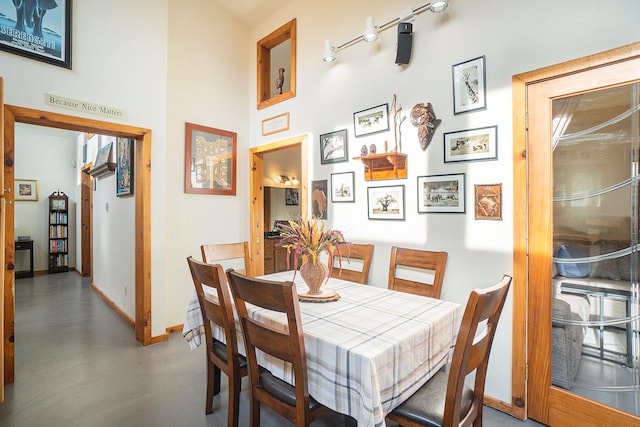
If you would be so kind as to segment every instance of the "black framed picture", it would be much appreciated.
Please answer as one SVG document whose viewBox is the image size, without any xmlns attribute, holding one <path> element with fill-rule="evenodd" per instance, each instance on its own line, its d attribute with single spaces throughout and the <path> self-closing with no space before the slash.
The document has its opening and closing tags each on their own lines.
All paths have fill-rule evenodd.
<svg viewBox="0 0 640 427">
<path fill-rule="evenodd" d="M 299 204 L 299 190 L 296 188 L 285 188 L 285 205 L 290 206 L 298 206 Z"/>
<path fill-rule="evenodd" d="M 320 152 L 321 164 L 344 162 L 348 160 L 348 137 L 347 130 L 345 129 L 320 135 Z"/>
<path fill-rule="evenodd" d="M 316 181 L 312 181 L 311 206 L 312 212 L 312 216 L 317 219 L 326 220 L 328 219 L 327 206 L 328 208 L 327 190 L 328 184 L 327 180 L 318 180 Z"/>
<path fill-rule="evenodd" d="M 452 66 L 453 82 L 454 106 L 454 114 L 458 114 L 486 108 L 486 85 L 485 78 L 486 74 L 485 63 L 485 57 L 481 56 Z"/>
<path fill-rule="evenodd" d="M 424 176 L 418 176 L 417 181 L 418 213 L 465 213 L 465 173 L 458 173 L 456 174 L 448 174 Z"/>
<path fill-rule="evenodd" d="M 490 126 L 488 127 L 444 133 L 444 163 L 483 160 L 497 160 L 497 126 Z"/>
<path fill-rule="evenodd" d="M 71 69 L 71 24 L 72 0 L 46 0 L 29 0 L 13 1 L 5 0 L 0 2 L 0 50 L 8 52 L 65 68 Z"/>
<path fill-rule="evenodd" d="M 356 137 L 372 134 L 389 130 L 388 104 L 384 104 L 364 110 L 362 110 L 354 113 L 354 133 Z"/>
<path fill-rule="evenodd" d="M 355 202 L 355 188 L 354 184 L 355 180 L 355 172 L 346 172 L 342 173 L 331 173 L 331 202 Z"/>
<path fill-rule="evenodd" d="M 133 195 L 133 139 L 118 137 L 116 141 L 116 196 L 119 197 Z"/>
<path fill-rule="evenodd" d="M 392 186 L 368 187 L 368 218 L 374 220 L 405 220 L 404 185 L 396 185 Z"/>
</svg>

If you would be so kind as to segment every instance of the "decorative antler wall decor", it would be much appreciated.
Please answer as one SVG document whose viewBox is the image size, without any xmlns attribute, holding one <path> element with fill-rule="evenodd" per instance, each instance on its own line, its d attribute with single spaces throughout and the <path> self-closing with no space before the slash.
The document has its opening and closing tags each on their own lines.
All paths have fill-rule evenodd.
<svg viewBox="0 0 640 427">
<path fill-rule="evenodd" d="M 423 151 L 427 148 L 434 134 L 437 127 L 441 122 L 441 120 L 437 119 L 431 103 L 424 104 L 424 102 L 416 105 L 412 108 L 410 116 L 412 124 L 418 128 L 418 136 L 420 145 Z"/>
</svg>

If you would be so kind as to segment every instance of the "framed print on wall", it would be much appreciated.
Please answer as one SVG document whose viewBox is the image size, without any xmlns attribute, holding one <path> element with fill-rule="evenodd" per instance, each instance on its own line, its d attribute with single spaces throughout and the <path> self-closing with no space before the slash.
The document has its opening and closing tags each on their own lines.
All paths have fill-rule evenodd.
<svg viewBox="0 0 640 427">
<path fill-rule="evenodd" d="M 354 172 L 346 172 L 342 173 L 331 173 L 331 202 L 355 202 Z"/>
<path fill-rule="evenodd" d="M 299 190 L 296 188 L 285 188 L 285 205 L 288 206 L 298 206 L 299 204 Z"/>
<path fill-rule="evenodd" d="M 452 66 L 453 82 L 454 114 L 458 114 L 487 108 L 486 107 L 485 56 L 481 56 Z"/>
<path fill-rule="evenodd" d="M 360 111 L 354 113 L 354 133 L 356 137 L 372 134 L 389 130 L 388 108 L 388 104 L 383 104 L 381 105 Z"/>
<path fill-rule="evenodd" d="M 348 140 L 347 129 L 336 131 L 320 135 L 320 154 L 321 164 L 335 163 L 348 161 Z"/>
<path fill-rule="evenodd" d="M 185 131 L 185 193 L 221 195 L 236 195 L 237 134 L 233 132 L 212 128 L 186 122 Z"/>
<path fill-rule="evenodd" d="M 475 220 L 502 220 L 502 184 L 483 184 L 483 185 L 474 185 L 474 202 Z"/>
<path fill-rule="evenodd" d="M 116 197 L 128 196 L 133 194 L 133 139 L 125 138 L 118 137 L 116 141 Z"/>
<path fill-rule="evenodd" d="M 38 201 L 38 180 L 22 179 L 14 179 L 14 187 L 15 201 Z"/>
<path fill-rule="evenodd" d="M 491 126 L 489 127 L 453 132 L 444 133 L 444 163 L 464 161 L 487 160 L 497 160 L 497 126 Z"/>
<path fill-rule="evenodd" d="M 315 181 L 312 181 L 312 193 L 311 200 L 312 216 L 317 219 L 326 220 L 328 219 L 327 206 L 327 180 L 319 180 Z"/>
<path fill-rule="evenodd" d="M 4 51 L 65 68 L 71 69 L 71 18 L 72 0 L 46 1 L 39 1 L 31 0 L 15 1 L 5 0 L 0 2 L 0 50 Z M 29 11 L 33 19 L 27 17 L 25 11 Z"/>
<path fill-rule="evenodd" d="M 368 218 L 371 220 L 405 220 L 404 197 L 404 185 L 396 185 L 394 186 L 368 187 Z"/>
<path fill-rule="evenodd" d="M 465 213 L 465 173 L 450 174 L 423 176 L 419 176 L 417 180 L 418 202 L 418 213 Z"/>
</svg>

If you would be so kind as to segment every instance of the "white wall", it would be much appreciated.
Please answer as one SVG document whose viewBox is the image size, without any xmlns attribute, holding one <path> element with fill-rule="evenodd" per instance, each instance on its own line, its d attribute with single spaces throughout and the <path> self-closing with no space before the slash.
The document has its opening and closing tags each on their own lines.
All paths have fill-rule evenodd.
<svg viewBox="0 0 640 427">
<path fill-rule="evenodd" d="M 38 201 L 16 201 L 14 213 L 15 237 L 28 234 L 34 242 L 34 271 L 47 271 L 48 267 L 49 239 L 48 231 L 49 218 L 48 213 L 49 209 L 48 198 L 54 191 L 63 191 L 69 198 L 69 267 L 75 267 L 75 207 L 79 199 L 76 198 L 76 179 L 77 167 L 72 164 L 75 158 L 75 137 L 73 132 L 50 129 L 32 125 L 16 124 L 15 138 L 16 142 L 14 152 L 15 168 L 14 175 L 16 179 L 38 180 Z M 19 266 L 22 257 L 19 253 L 16 264 L 17 270 L 23 270 L 28 264 Z"/>
<path fill-rule="evenodd" d="M 513 212 L 511 79 L 513 75 L 595 53 L 640 40 L 640 30 L 635 21 L 640 14 L 640 2 L 624 0 L 611 4 L 593 0 L 523 2 L 454 0 L 443 14 L 422 13 L 414 20 L 412 63 L 404 67 L 395 66 L 396 26 L 382 32 L 376 44 L 359 43 L 338 53 L 334 64 L 323 63 L 321 57 L 325 38 L 337 46 L 359 35 L 364 27 L 366 16 L 372 16 L 378 25 L 397 17 L 403 8 L 417 6 L 423 2 L 373 0 L 348 2 L 333 0 L 314 2 L 293 0 L 251 30 L 251 40 L 256 41 L 292 18 L 297 18 L 297 94 L 295 98 L 259 111 L 255 109 L 255 59 L 251 66 L 250 123 L 251 146 L 255 146 L 309 132 L 312 136 L 310 147 L 309 180 L 329 179 L 332 172 L 356 171 L 356 203 L 329 204 L 329 224 L 343 231 L 349 240 L 373 242 L 375 247 L 370 284 L 386 288 L 390 245 L 449 251 L 442 298 L 464 304 L 472 288 L 490 286 L 512 270 Z M 362 164 L 355 160 L 322 166 L 318 157 L 318 135 L 346 127 L 349 134 L 349 158 L 359 156 L 360 145 L 374 143 L 381 149 L 384 140 L 393 141 L 392 132 L 357 138 L 353 135 L 353 112 L 392 101 L 395 93 L 406 115 L 415 104 L 431 102 L 438 118 L 443 119 L 429 147 L 423 152 L 419 147 L 416 130 L 407 119 L 403 125 L 402 151 L 408 154 L 408 179 L 364 182 Z M 466 214 L 418 214 L 416 188 L 418 175 L 466 173 Z M 498 126 L 498 161 L 443 163 L 443 133 L 493 125 Z M 487 110 L 453 115 L 451 65 L 486 55 Z M 511 371 L 512 295 L 511 291 L 495 341 L 486 388 L 488 395 L 507 402 L 511 400 Z M 405 221 L 367 221 L 367 186 L 405 185 Z M 503 221 L 474 221 L 473 206 L 473 185 L 503 183 Z M 260 132 L 261 120 L 284 112 L 291 112 L 290 130 L 265 137 Z M 250 45 L 247 50 L 253 55 L 256 45 Z"/>
</svg>

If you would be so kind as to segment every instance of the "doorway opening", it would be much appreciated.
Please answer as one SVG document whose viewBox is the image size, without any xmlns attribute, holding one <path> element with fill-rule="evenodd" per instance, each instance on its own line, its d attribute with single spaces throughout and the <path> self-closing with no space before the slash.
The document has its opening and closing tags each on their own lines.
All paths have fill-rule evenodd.
<svg viewBox="0 0 640 427">
<path fill-rule="evenodd" d="M 147 129 L 31 109 L 16 106 L 4 105 L 4 187 L 12 189 L 14 185 L 14 163 L 15 123 L 22 123 L 40 126 L 128 138 L 135 140 L 135 156 L 136 160 L 134 176 L 135 194 L 135 252 L 136 256 L 135 271 L 135 336 L 137 341 L 144 345 L 166 340 L 167 336 L 151 337 L 151 242 L 150 238 L 151 222 L 151 197 L 150 193 L 151 163 L 151 131 Z M 6 203 L 5 237 L 4 246 L 5 255 L 4 278 L 4 340 L 3 345 L 5 357 L 4 370 L 4 384 L 14 383 L 15 370 L 14 349 L 14 271 L 7 266 L 15 264 L 14 235 L 14 204 Z"/>
</svg>

